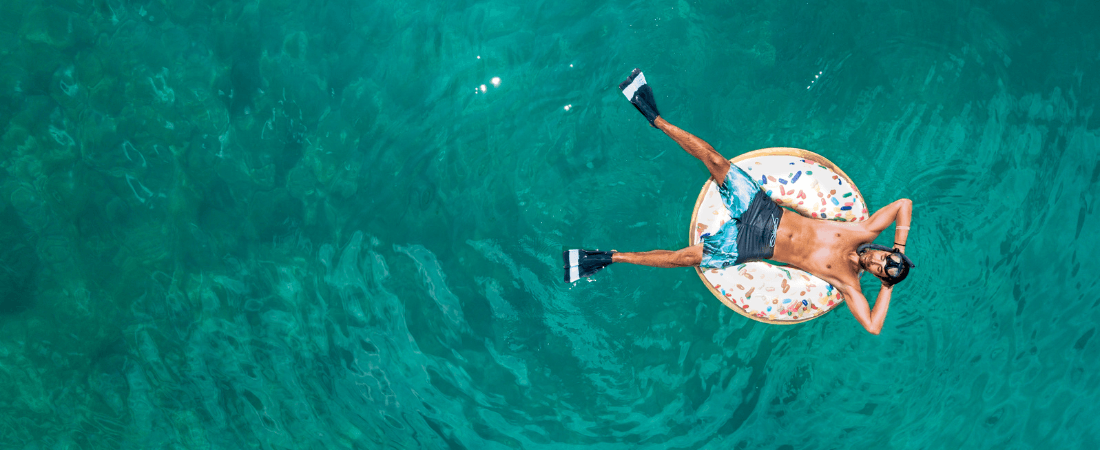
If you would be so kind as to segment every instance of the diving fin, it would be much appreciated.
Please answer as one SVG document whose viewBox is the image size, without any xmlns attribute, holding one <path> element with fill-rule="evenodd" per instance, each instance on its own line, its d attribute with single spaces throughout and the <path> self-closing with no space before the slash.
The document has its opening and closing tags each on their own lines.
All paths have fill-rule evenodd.
<svg viewBox="0 0 1100 450">
<path fill-rule="evenodd" d="M 657 108 L 653 92 L 646 82 L 644 75 L 639 69 L 635 68 L 629 77 L 618 86 L 623 93 L 639 112 L 643 114 L 652 126 L 656 127 L 654 121 L 660 114 Z"/>
<path fill-rule="evenodd" d="M 577 249 L 563 251 L 564 273 L 564 278 L 566 283 L 571 283 L 583 278 L 589 277 L 612 263 L 612 256 L 614 252 Z"/>
</svg>

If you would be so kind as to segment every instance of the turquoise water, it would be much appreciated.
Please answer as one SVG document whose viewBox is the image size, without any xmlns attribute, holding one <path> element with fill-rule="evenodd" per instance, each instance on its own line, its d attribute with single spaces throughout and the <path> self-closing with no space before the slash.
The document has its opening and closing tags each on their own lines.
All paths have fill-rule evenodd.
<svg viewBox="0 0 1100 450">
<path fill-rule="evenodd" d="M 769 449 L 1100 448 L 1100 300 L 1097 189 L 1100 171 L 1098 2 L 451 2 L 58 0 L 6 3 L 0 18 L 0 404 L 0 449 L 265 448 L 648 448 Z M 576 246 L 638 250 L 681 247 L 706 169 L 642 119 L 615 87 L 635 67 L 643 68 L 665 117 L 731 156 L 756 148 L 791 145 L 821 153 L 846 170 L 874 209 L 904 196 L 916 204 L 909 251 L 920 267 L 896 291 L 882 336 L 865 334 L 844 307 L 806 324 L 783 327 L 755 323 L 723 307 L 690 270 L 614 266 L 585 283 L 562 284 L 560 251 Z"/>
</svg>

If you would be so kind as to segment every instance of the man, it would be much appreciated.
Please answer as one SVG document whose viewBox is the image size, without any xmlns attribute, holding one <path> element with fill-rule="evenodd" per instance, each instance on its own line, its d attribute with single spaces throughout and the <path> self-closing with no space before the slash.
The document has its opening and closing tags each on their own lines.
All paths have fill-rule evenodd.
<svg viewBox="0 0 1100 450">
<path fill-rule="evenodd" d="M 850 223 L 807 218 L 795 212 L 783 209 L 766 195 L 756 181 L 702 140 L 667 122 L 657 110 L 652 91 L 639 70 L 635 69 L 628 79 L 619 85 L 624 94 L 654 127 L 664 132 L 690 154 L 703 162 L 716 182 L 732 218 L 717 233 L 703 236 L 702 243 L 675 251 L 659 250 L 636 252 L 570 250 L 563 252 L 566 282 L 572 282 L 591 275 L 612 263 L 626 263 L 656 267 L 687 267 L 722 268 L 750 261 L 769 259 L 807 271 L 833 285 L 842 295 L 856 319 L 869 333 L 878 334 L 886 317 L 894 285 L 906 278 L 910 267 L 915 267 L 904 252 L 912 215 L 912 201 L 900 199 L 875 212 L 867 221 Z M 861 290 L 859 279 L 864 270 L 881 279 L 882 285 L 872 310 Z M 891 249 L 870 243 L 896 221 L 895 247 Z"/>
</svg>

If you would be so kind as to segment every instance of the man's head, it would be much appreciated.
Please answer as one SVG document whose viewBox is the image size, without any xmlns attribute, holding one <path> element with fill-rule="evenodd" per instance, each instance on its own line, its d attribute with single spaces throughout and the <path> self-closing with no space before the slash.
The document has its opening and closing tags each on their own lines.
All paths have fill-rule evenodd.
<svg viewBox="0 0 1100 450">
<path fill-rule="evenodd" d="M 916 267 L 910 259 L 898 250 L 879 245 L 869 243 L 860 245 L 857 250 L 859 256 L 860 266 L 880 279 L 886 286 L 893 286 L 906 278 L 910 267 Z"/>
</svg>

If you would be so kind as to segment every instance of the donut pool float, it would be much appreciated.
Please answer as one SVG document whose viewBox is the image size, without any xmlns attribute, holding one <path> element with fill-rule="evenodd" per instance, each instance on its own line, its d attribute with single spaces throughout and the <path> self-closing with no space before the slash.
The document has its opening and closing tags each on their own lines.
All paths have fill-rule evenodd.
<svg viewBox="0 0 1100 450">
<path fill-rule="evenodd" d="M 766 194 L 783 207 L 810 218 L 850 222 L 864 221 L 869 218 L 868 208 L 855 185 L 844 172 L 826 158 L 806 150 L 791 148 L 769 148 L 751 151 L 730 160 L 756 180 Z M 805 271 L 764 261 L 754 261 L 721 269 L 695 268 L 703 282 L 715 296 L 731 309 L 754 320 L 774 324 L 794 324 L 814 319 L 833 309 L 844 300 L 832 285 Z M 711 230 L 717 230 L 731 217 L 712 178 L 707 180 L 696 202 L 689 230 L 689 245 L 701 244 L 701 235 Z"/>
</svg>

